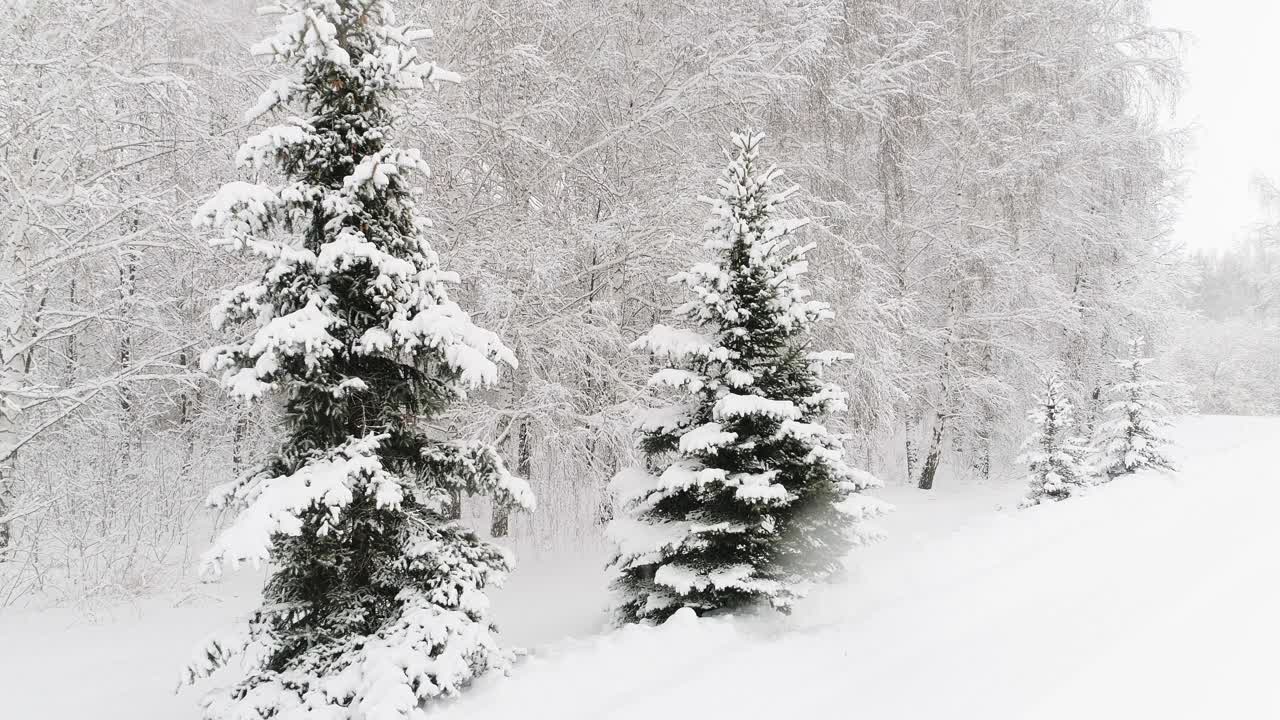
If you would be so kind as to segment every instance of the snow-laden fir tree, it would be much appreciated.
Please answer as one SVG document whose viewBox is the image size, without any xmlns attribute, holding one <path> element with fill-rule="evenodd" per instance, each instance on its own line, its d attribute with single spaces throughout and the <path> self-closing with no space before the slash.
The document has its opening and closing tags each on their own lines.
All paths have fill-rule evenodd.
<svg viewBox="0 0 1280 720">
<path fill-rule="evenodd" d="M 688 287 L 693 297 L 674 312 L 697 330 L 656 325 L 635 344 L 664 365 L 649 381 L 674 401 L 648 412 L 639 425 L 647 467 L 624 470 L 610 483 L 623 511 L 608 530 L 617 547 L 613 566 L 621 620 L 661 620 L 686 607 L 702 612 L 766 603 L 783 611 L 814 582 L 835 573 L 851 546 L 872 540 L 878 533 L 864 523 L 886 507 L 861 491 L 879 485 L 872 476 L 847 464 L 840 435 L 825 428 L 821 418 L 844 409 L 846 392 L 822 380 L 823 366 L 851 357 L 841 352 L 812 352 L 809 346 L 812 325 L 833 315 L 826 303 L 810 300 L 798 281 L 807 268 L 806 253 L 812 246 L 793 246 L 794 232 L 808 221 L 778 217 L 779 207 L 796 189 L 777 190 L 779 171 L 759 161 L 761 134 L 749 131 L 733 135 L 733 155 L 719 182 L 719 197 L 701 199 L 711 205 L 713 217 L 705 247 L 717 254 L 714 262 L 699 264 L 671 279 Z"/>
<path fill-rule="evenodd" d="M 1091 482 L 1083 464 L 1085 447 L 1075 432 L 1073 407 L 1063 386 L 1057 378 L 1051 376 L 1046 380 L 1043 395 L 1037 398 L 1036 405 L 1027 415 L 1031 428 L 1018 461 L 1027 464 L 1029 491 L 1021 507 L 1030 507 L 1049 500 L 1062 500 L 1077 494 Z"/>
<path fill-rule="evenodd" d="M 244 338 L 210 350 L 203 360 L 233 394 L 249 400 L 276 393 L 285 401 L 285 437 L 273 459 L 259 473 L 214 492 L 212 503 L 243 507 L 206 556 L 207 568 L 270 560 L 273 568 L 261 606 L 236 636 L 211 640 L 188 669 L 188 681 L 207 675 L 242 653 L 241 679 L 202 701 L 209 720 L 284 717 L 362 720 L 423 717 L 423 701 L 455 693 L 479 673 L 507 667 L 513 656 L 497 644 L 484 591 L 509 569 L 506 554 L 447 517 L 451 493 L 486 493 L 511 506 L 532 509 L 533 497 L 488 445 L 428 438 L 415 423 L 442 410 L 470 389 L 497 381 L 500 362 L 514 367 L 515 360 L 496 335 L 475 325 L 445 291 L 457 278 L 441 269 L 427 239 L 430 225 L 415 207 L 407 175 L 426 171 L 418 152 L 389 144 L 398 93 L 457 78 L 421 58 L 413 45 L 429 33 L 398 25 L 388 0 L 291 0 L 269 9 L 281 15 L 276 33 L 255 48 L 297 71 L 272 83 L 248 117 L 252 120 L 272 112 L 283 121 L 250 138 L 239 151 L 238 161 L 254 170 L 274 163 L 283 177 L 278 183 L 230 182 L 198 210 L 196 225 L 221 228 L 219 243 L 266 260 L 260 278 L 231 291 L 213 311 L 216 325 L 248 329 Z"/>
<path fill-rule="evenodd" d="M 1142 356 L 1142 337 L 1131 340 L 1128 357 L 1115 360 L 1120 370 L 1117 380 L 1107 388 L 1110 401 L 1103 411 L 1103 419 L 1095 432 L 1091 464 L 1102 480 L 1108 480 L 1145 468 L 1173 469 L 1165 453 L 1168 442 L 1163 433 L 1168 425 L 1169 410 L 1157 395 L 1163 383 L 1151 376 L 1147 367 L 1153 360 Z"/>
</svg>

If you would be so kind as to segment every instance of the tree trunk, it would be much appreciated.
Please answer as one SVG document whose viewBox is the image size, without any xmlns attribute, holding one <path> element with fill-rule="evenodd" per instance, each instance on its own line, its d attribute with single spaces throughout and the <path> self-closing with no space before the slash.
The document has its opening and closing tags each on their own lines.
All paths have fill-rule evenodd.
<svg viewBox="0 0 1280 720">
<path fill-rule="evenodd" d="M 128 473 L 133 460 L 132 452 L 135 406 L 135 400 L 127 380 L 119 388 L 119 403 L 122 415 L 121 426 L 121 461 L 124 472 Z M 119 269 L 121 312 L 126 316 L 131 316 L 137 277 L 137 261 L 135 256 L 128 254 L 124 265 Z M 131 370 L 134 359 L 133 337 L 130 330 L 125 329 L 122 333 L 119 343 L 118 352 L 119 371 L 123 375 Z M 136 233 L 138 228 L 138 220 L 134 218 L 128 227 L 131 233 Z"/>
<path fill-rule="evenodd" d="M 239 478 L 244 471 L 243 445 L 246 429 L 246 422 L 242 414 L 238 414 L 234 425 L 232 441 L 232 459 L 233 473 L 234 477 Z"/>
<path fill-rule="evenodd" d="M 450 490 L 450 499 L 445 510 L 445 515 L 448 520 L 457 521 L 461 519 L 463 508 L 463 500 L 462 491 L 458 489 Z"/>
<path fill-rule="evenodd" d="M 516 440 L 517 450 L 517 474 L 528 482 L 531 478 L 532 468 L 532 444 L 528 417 L 520 419 Z M 490 532 L 492 537 L 506 537 L 509 533 L 509 525 L 510 509 L 507 505 L 500 503 L 495 503 Z"/>
<path fill-rule="evenodd" d="M 64 387 L 72 387 L 76 381 L 79 361 L 78 354 L 77 333 L 68 333 L 66 339 L 64 371 Z M 77 278 L 73 275 L 69 281 L 68 295 L 69 307 L 74 310 L 78 310 L 77 303 L 77 295 L 78 285 Z"/>
<path fill-rule="evenodd" d="M 12 466 L 9 459 L 0 460 L 0 519 L 12 511 L 13 501 L 11 482 Z M 11 523 L 7 521 L 0 521 L 0 562 L 4 562 L 8 555 L 7 551 L 12 539 Z"/>
<path fill-rule="evenodd" d="M 915 437 L 915 431 L 919 421 L 918 413 L 910 412 L 906 417 L 904 424 L 906 467 L 907 480 L 911 483 L 916 477 L 916 470 L 919 460 L 919 452 Z"/>
<path fill-rule="evenodd" d="M 944 431 L 944 420 L 938 418 L 932 431 L 928 453 L 921 471 L 918 483 L 918 489 L 931 490 L 940 461 Z"/>
<path fill-rule="evenodd" d="M 610 470 L 606 479 L 606 487 L 600 498 L 596 513 L 596 524 L 601 527 L 605 526 L 614 519 L 614 514 L 613 499 L 608 487 L 608 482 L 619 472 L 618 461 L 616 454 L 610 462 Z"/>
<path fill-rule="evenodd" d="M 990 477 L 993 427 L 994 419 L 988 409 L 981 418 L 978 433 L 976 455 L 973 466 L 975 471 L 982 480 L 988 480 Z"/>
</svg>

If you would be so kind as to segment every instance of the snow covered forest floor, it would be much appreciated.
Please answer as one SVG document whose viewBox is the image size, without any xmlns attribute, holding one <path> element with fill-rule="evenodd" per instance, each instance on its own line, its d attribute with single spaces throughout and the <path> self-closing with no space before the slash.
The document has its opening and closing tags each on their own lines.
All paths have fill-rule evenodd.
<svg viewBox="0 0 1280 720">
<path fill-rule="evenodd" d="M 438 716 L 455 720 L 525 719 L 842 717 L 847 710 L 869 718 L 1131 718 L 1280 717 L 1269 658 L 1280 641 L 1280 527 L 1272 517 L 1280 499 L 1280 478 L 1271 455 L 1280 434 L 1280 418 L 1197 416 L 1179 421 L 1172 435 L 1179 472 L 1129 475 L 1072 501 L 1015 511 L 1024 488 L 1017 476 L 983 485 L 943 482 L 931 493 L 896 485 L 878 493 L 898 507 L 883 523 L 890 539 L 853 554 L 849 579 L 802 602 L 791 617 L 697 619 L 682 612 L 665 625 L 603 632 L 603 550 L 570 557 L 525 557 L 494 605 L 504 638 L 531 650 L 509 678 L 489 677 Z M 0 614 L 0 674 L 4 717 L 52 720 L 184 720 L 197 717 L 197 691 L 174 692 L 180 669 L 202 636 L 255 606 L 261 574 L 241 571 L 220 583 L 96 611 L 88 620 L 81 609 Z"/>
</svg>

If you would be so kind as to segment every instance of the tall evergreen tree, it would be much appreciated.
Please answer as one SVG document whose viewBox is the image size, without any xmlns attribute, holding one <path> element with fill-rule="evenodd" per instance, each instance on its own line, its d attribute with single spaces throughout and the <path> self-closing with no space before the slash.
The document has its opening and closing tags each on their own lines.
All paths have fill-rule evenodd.
<svg viewBox="0 0 1280 720">
<path fill-rule="evenodd" d="M 807 268 L 806 253 L 813 245 L 793 246 L 794 233 L 808 221 L 778 217 L 778 208 L 796 189 L 774 190 L 780 171 L 762 165 L 757 154 L 763 135 L 749 131 L 733 135 L 734 154 L 719 183 L 719 198 L 701 198 L 711 205 L 713 217 L 705 247 L 717 254 L 716 262 L 699 264 L 671 279 L 687 286 L 694 297 L 675 311 L 676 316 L 698 326 L 698 331 L 657 325 L 636 343 L 666 365 L 650 379 L 651 386 L 668 388 L 674 402 L 651 411 L 639 424 L 647 467 L 624 470 L 611 483 L 624 511 L 608 529 L 618 548 L 613 564 L 622 620 L 664 619 L 685 606 L 702 612 L 765 602 L 783 611 L 813 582 L 836 572 L 850 546 L 872 540 L 877 534 L 862 522 L 883 512 L 886 506 L 860 492 L 879 483 L 871 476 L 846 464 L 841 437 L 820 424 L 821 417 L 845 409 L 846 392 L 820 378 L 824 365 L 849 358 L 847 352 L 809 352 L 809 331 L 816 322 L 833 316 L 827 304 L 812 300 L 797 281 Z"/>
<path fill-rule="evenodd" d="M 231 687 L 211 693 L 203 702 L 205 718 L 323 717 L 333 719 L 420 718 L 422 701 L 456 692 L 479 673 L 507 666 L 512 656 L 496 643 L 483 590 L 509 570 L 506 554 L 447 517 L 451 493 L 487 493 L 512 506 L 531 509 L 534 501 L 525 482 L 510 475 L 491 446 L 426 437 L 416 421 L 440 412 L 469 389 L 496 382 L 500 365 L 516 361 L 496 335 L 476 326 L 445 290 L 458 277 L 441 269 L 428 241 L 430 223 L 416 210 L 406 175 L 426 170 L 418 152 L 389 144 L 399 92 L 457 78 L 419 57 L 413 43 L 429 35 L 397 24 L 388 0 L 285 0 L 277 32 L 255 48 L 298 72 L 271 84 L 248 119 L 274 111 L 285 119 L 245 142 L 237 159 L 255 169 L 273 162 L 284 175 L 280 183 L 230 182 L 201 207 L 195 223 L 222 229 L 221 243 L 267 260 L 261 278 L 231 291 L 213 311 L 218 326 L 249 326 L 247 337 L 210 350 L 203 359 L 207 371 L 219 371 L 230 393 L 250 400 L 275 392 L 285 403 L 285 439 L 261 472 L 216 491 L 211 502 L 245 506 L 207 554 L 207 567 L 270 560 L 273 566 L 262 604 L 236 638 L 212 640 L 188 669 L 189 681 L 213 672 L 238 653 L 246 654 L 245 675 Z"/>
<path fill-rule="evenodd" d="M 1169 410 L 1157 396 L 1158 389 L 1162 383 L 1151 376 L 1146 367 L 1153 361 L 1142 356 L 1142 337 L 1130 341 L 1128 357 L 1115 360 L 1120 369 L 1119 378 L 1106 390 L 1112 401 L 1105 408 L 1094 439 L 1092 463 L 1100 477 L 1107 480 L 1145 468 L 1173 469 L 1165 453 L 1168 442 L 1162 433 L 1168 425 Z"/>
<path fill-rule="evenodd" d="M 1027 414 L 1032 429 L 1024 444 L 1020 461 L 1028 465 L 1029 492 L 1021 507 L 1030 507 L 1049 500 L 1062 500 L 1076 494 L 1090 482 L 1082 463 L 1085 448 L 1075 433 L 1073 407 L 1057 377 L 1050 376 L 1046 381 L 1043 395 L 1037 399 L 1037 405 Z"/>
</svg>

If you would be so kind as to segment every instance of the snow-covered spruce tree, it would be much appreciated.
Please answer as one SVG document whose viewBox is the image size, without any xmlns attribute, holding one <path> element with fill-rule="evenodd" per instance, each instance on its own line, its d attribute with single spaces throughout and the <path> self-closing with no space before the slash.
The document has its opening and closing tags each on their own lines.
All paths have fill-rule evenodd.
<svg viewBox="0 0 1280 720">
<path fill-rule="evenodd" d="M 254 169 L 273 161 L 284 177 L 278 184 L 228 183 L 198 211 L 195 223 L 222 229 L 220 243 L 267 260 L 260 279 L 232 290 L 213 311 L 216 325 L 249 328 L 245 338 L 210 350 L 203 360 L 207 371 L 219 371 L 230 393 L 251 400 L 273 392 L 283 397 L 287 427 L 279 451 L 262 471 L 214 492 L 212 503 L 244 506 L 205 557 L 207 568 L 270 560 L 274 570 L 244 632 L 210 641 L 187 670 L 189 682 L 213 672 L 237 654 L 245 655 L 243 678 L 203 700 L 205 718 L 319 717 L 346 720 L 423 717 L 423 701 L 455 693 L 479 673 L 506 667 L 513 656 L 498 646 L 487 612 L 486 586 L 500 580 L 509 563 L 504 553 L 447 517 L 446 507 L 453 492 L 487 493 L 512 506 L 531 509 L 534 501 L 524 481 L 511 476 L 491 446 L 427 438 L 414 425 L 474 388 L 497 381 L 499 363 L 516 364 L 496 335 L 479 327 L 446 295 L 445 285 L 458 279 L 441 269 L 427 239 L 429 224 L 415 208 L 405 175 L 425 168 L 417 152 L 389 145 L 397 93 L 454 77 L 418 56 L 413 44 L 427 33 L 398 26 L 388 0 L 292 0 L 272 9 L 282 15 L 276 34 L 257 47 L 299 74 L 274 82 L 248 117 L 275 111 L 285 120 L 246 141 L 237 159 Z"/>
<path fill-rule="evenodd" d="M 1025 442 L 1019 461 L 1028 465 L 1029 493 L 1020 506 L 1028 507 L 1040 504 L 1047 500 L 1062 500 L 1076 494 L 1089 483 L 1089 477 L 1083 466 L 1084 446 L 1074 432 L 1074 417 L 1072 405 L 1062 385 L 1055 376 L 1046 380 L 1043 396 L 1037 398 L 1037 405 L 1027 414 L 1032 429 Z"/>
<path fill-rule="evenodd" d="M 610 483 L 623 511 L 608 530 L 617 547 L 613 567 L 621 621 L 662 620 L 685 607 L 701 612 L 765 603 L 783 611 L 813 583 L 837 571 L 849 547 L 874 539 L 878 534 L 862 522 L 883 512 L 886 506 L 860 492 L 879 483 L 871 476 L 846 464 L 841 437 L 820 424 L 821 417 L 844 409 L 846 393 L 820 379 L 823 366 L 850 357 L 844 352 L 809 352 L 807 337 L 812 324 L 833 315 L 825 303 L 810 300 L 797 280 L 807 270 L 806 247 L 792 246 L 793 232 L 808 221 L 778 218 L 778 208 L 796 189 L 774 190 L 780 172 L 761 165 L 757 152 L 763 135 L 749 131 L 733 135 L 734 154 L 719 183 L 719 198 L 701 198 L 712 206 L 713 218 L 705 247 L 717 253 L 717 262 L 700 264 L 671 278 L 691 289 L 693 298 L 674 312 L 700 327 L 696 330 L 657 325 L 635 344 L 666 365 L 653 376 L 649 385 L 667 387 L 675 402 L 650 411 L 639 423 L 647 467 L 624 470 Z"/>
<path fill-rule="evenodd" d="M 1103 420 L 1095 432 L 1091 464 L 1102 480 L 1107 481 L 1143 468 L 1173 469 L 1164 453 L 1168 442 L 1163 433 L 1168 424 L 1169 410 L 1157 396 L 1157 388 L 1162 384 L 1150 375 L 1146 368 L 1152 359 L 1143 357 L 1141 352 L 1142 338 L 1131 340 L 1129 357 L 1115 360 L 1120 369 L 1119 379 L 1106 390 L 1112 401 L 1103 410 Z"/>
</svg>

